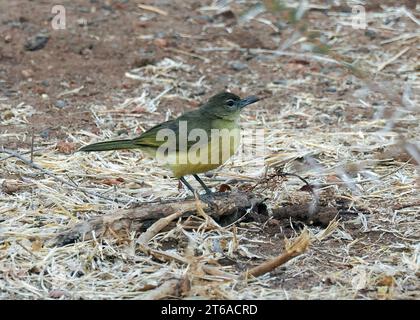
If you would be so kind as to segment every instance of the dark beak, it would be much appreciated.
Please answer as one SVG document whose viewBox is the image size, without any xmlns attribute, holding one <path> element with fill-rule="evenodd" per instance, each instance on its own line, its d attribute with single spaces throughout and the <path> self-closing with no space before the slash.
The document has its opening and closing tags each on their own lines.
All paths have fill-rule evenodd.
<svg viewBox="0 0 420 320">
<path fill-rule="evenodd" d="M 248 105 L 249 105 L 256 102 L 260 100 L 258 97 L 254 96 L 250 96 L 238 101 L 238 105 L 241 109 Z"/>
</svg>

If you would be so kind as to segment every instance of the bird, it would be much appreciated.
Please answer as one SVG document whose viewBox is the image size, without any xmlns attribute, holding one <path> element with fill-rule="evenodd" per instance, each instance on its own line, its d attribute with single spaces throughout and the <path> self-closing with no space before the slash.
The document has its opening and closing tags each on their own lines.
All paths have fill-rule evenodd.
<svg viewBox="0 0 420 320">
<path fill-rule="evenodd" d="M 197 174 L 213 170 L 225 163 L 238 149 L 240 142 L 240 126 L 239 121 L 241 111 L 247 106 L 261 100 L 256 96 L 252 95 L 242 99 L 237 95 L 230 92 L 221 92 L 212 96 L 204 103 L 195 109 L 184 113 L 176 118 L 159 124 L 146 131 L 136 138 L 93 143 L 82 147 L 78 151 L 91 152 L 130 149 L 139 149 L 148 155 L 157 159 L 172 171 L 174 177 L 179 179 L 194 195 L 196 190 L 186 181 L 185 176 L 192 175 L 202 187 L 209 196 L 212 192 Z"/>
</svg>

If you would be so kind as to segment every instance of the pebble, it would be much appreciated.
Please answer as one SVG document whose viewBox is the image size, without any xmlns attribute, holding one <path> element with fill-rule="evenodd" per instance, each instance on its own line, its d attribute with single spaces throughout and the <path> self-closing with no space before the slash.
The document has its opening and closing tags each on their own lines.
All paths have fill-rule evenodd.
<svg viewBox="0 0 420 320">
<path fill-rule="evenodd" d="M 287 83 L 288 81 L 284 79 L 280 79 L 276 80 L 273 80 L 273 84 L 282 85 L 287 85 Z"/>
<path fill-rule="evenodd" d="M 372 40 L 376 38 L 376 32 L 372 30 L 369 29 L 365 31 L 365 35 L 371 39 L 372 39 Z"/>
<path fill-rule="evenodd" d="M 230 67 L 234 70 L 236 71 L 240 71 L 246 69 L 248 67 L 247 64 L 243 63 L 239 61 L 234 61 L 230 63 Z"/>
<path fill-rule="evenodd" d="M 35 35 L 35 36 L 28 39 L 24 46 L 26 50 L 31 51 L 35 51 L 44 48 L 47 43 L 49 39 L 49 36 L 44 34 L 38 33 L 40 34 Z"/>
<path fill-rule="evenodd" d="M 25 69 L 21 71 L 22 76 L 26 78 L 28 78 L 32 77 L 33 73 L 34 72 L 30 69 Z"/>
<path fill-rule="evenodd" d="M 47 139 L 49 138 L 50 130 L 48 129 L 43 130 L 40 134 L 40 135 L 43 139 Z"/>
<path fill-rule="evenodd" d="M 67 106 L 67 102 L 63 100 L 57 100 L 54 105 L 58 108 L 62 109 L 63 108 Z"/>
<path fill-rule="evenodd" d="M 333 93 L 337 92 L 337 89 L 335 87 L 329 87 L 324 90 L 327 92 Z"/>
</svg>

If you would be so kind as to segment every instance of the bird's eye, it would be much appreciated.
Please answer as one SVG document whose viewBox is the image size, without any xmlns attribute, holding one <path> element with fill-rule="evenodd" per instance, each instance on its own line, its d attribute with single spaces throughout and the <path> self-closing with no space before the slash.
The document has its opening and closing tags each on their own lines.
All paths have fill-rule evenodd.
<svg viewBox="0 0 420 320">
<path fill-rule="evenodd" d="M 226 104 L 231 107 L 234 106 L 235 102 L 234 100 L 230 99 L 226 101 Z"/>
</svg>

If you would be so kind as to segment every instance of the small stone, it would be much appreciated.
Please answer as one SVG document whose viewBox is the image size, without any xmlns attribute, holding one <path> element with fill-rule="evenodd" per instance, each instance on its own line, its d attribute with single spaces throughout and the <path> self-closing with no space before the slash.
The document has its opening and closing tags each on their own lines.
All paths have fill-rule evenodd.
<svg viewBox="0 0 420 320">
<path fill-rule="evenodd" d="M 7 44 L 8 43 L 12 41 L 12 36 L 10 34 L 6 34 L 4 38 L 4 40 Z"/>
<path fill-rule="evenodd" d="M 31 51 L 35 51 L 44 48 L 47 43 L 49 39 L 49 36 L 44 34 L 38 33 L 40 34 L 35 35 L 35 36 L 28 39 L 24 46 L 26 50 Z"/>
<path fill-rule="evenodd" d="M 84 13 L 88 13 L 90 12 L 90 8 L 84 7 L 79 7 L 78 10 L 79 12 Z"/>
<path fill-rule="evenodd" d="M 234 70 L 236 71 L 240 71 L 246 69 L 248 67 L 247 64 L 243 63 L 239 61 L 234 61 L 230 63 L 230 67 Z"/>
<path fill-rule="evenodd" d="M 166 47 L 168 43 L 167 44 L 167 40 L 160 38 L 154 40 L 154 44 L 159 47 Z"/>
<path fill-rule="evenodd" d="M 22 76 L 26 78 L 28 78 L 32 77 L 33 73 L 34 72 L 30 69 L 25 69 L 21 71 Z"/>
<path fill-rule="evenodd" d="M 63 108 L 67 106 L 67 102 L 63 100 L 57 100 L 54 105 L 58 108 L 62 109 Z"/>
<path fill-rule="evenodd" d="M 365 31 L 365 35 L 371 39 L 372 40 L 376 38 L 376 32 L 372 30 L 369 29 Z"/>
<path fill-rule="evenodd" d="M 111 11 L 112 13 L 113 10 L 112 6 L 107 4 L 105 4 L 101 6 L 101 9 L 108 11 Z"/>
<path fill-rule="evenodd" d="M 48 100 L 49 98 L 48 94 L 44 93 L 41 95 L 41 96 L 43 100 Z"/>
<path fill-rule="evenodd" d="M 44 86 L 47 87 L 49 86 L 49 84 L 48 80 L 44 80 L 40 83 Z"/>
<path fill-rule="evenodd" d="M 128 135 L 129 133 L 127 129 L 121 129 L 117 131 L 117 134 L 118 136 L 123 135 Z"/>
<path fill-rule="evenodd" d="M 88 76 L 87 76 L 85 80 L 87 84 L 94 84 L 95 82 L 93 79 Z"/>
<path fill-rule="evenodd" d="M 273 80 L 273 84 L 280 85 L 287 85 L 287 80 L 283 79 L 279 79 L 277 80 Z"/>
<path fill-rule="evenodd" d="M 50 131 L 49 129 L 47 129 L 43 130 L 40 134 L 41 138 L 46 139 L 50 138 L 49 137 Z"/>
<path fill-rule="evenodd" d="M 335 87 L 329 87 L 324 90 L 327 92 L 333 93 L 337 92 L 337 89 Z"/>
<path fill-rule="evenodd" d="M 268 55 L 260 54 L 255 57 L 256 62 L 257 61 L 262 62 L 268 62 L 273 60 L 275 56 L 273 55 Z"/>
</svg>

